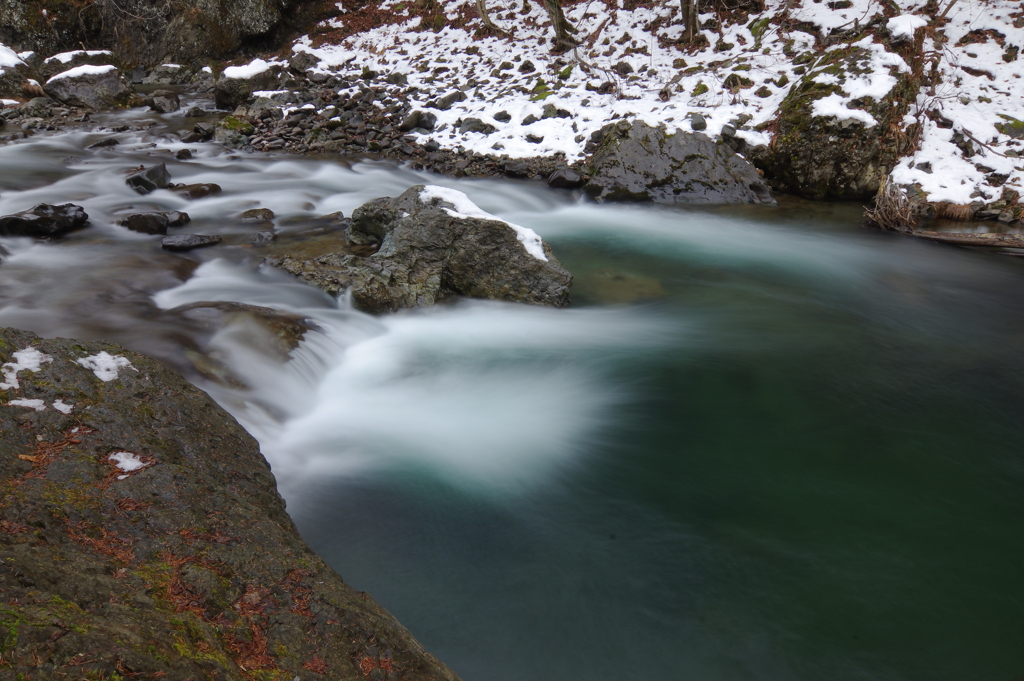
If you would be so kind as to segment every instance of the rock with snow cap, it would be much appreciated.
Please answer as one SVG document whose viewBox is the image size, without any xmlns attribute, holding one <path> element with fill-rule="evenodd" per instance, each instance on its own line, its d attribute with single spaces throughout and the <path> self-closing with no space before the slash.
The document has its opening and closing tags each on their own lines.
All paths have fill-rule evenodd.
<svg viewBox="0 0 1024 681">
<path fill-rule="evenodd" d="M 125 80 L 119 69 L 112 65 L 82 65 L 60 73 L 47 80 L 43 88 L 47 95 L 68 105 L 89 108 L 97 110 L 126 106 L 136 99 L 135 92 Z"/>
<path fill-rule="evenodd" d="M 214 91 L 215 103 L 219 108 L 232 110 L 248 101 L 256 91 L 275 90 L 283 67 L 279 64 L 267 62 L 261 59 L 257 59 L 247 64 L 226 68 L 216 82 Z"/>
<path fill-rule="evenodd" d="M 586 191 L 598 201 L 650 201 L 667 204 L 686 203 L 724 204 L 729 203 L 751 203 L 774 204 L 769 188 L 753 166 L 725 145 L 716 143 L 704 135 L 680 130 L 670 133 L 663 128 L 654 128 L 640 121 L 620 121 L 602 130 L 600 145 L 584 166 L 582 171 L 590 177 L 585 186 Z"/>
<path fill-rule="evenodd" d="M 44 80 L 48 79 L 58 74 L 83 65 L 101 66 L 114 64 L 112 53 L 107 50 L 75 50 L 56 54 L 41 61 L 39 72 Z"/>
<path fill-rule="evenodd" d="M 0 592 L 4 597 L 4 677 L 42 679 L 115 679 L 127 672 L 139 678 L 249 680 L 256 665 L 262 678 L 310 678 L 311 659 L 333 679 L 364 679 L 361 663 L 385 655 L 390 668 L 415 681 L 458 681 L 455 675 L 424 650 L 398 622 L 367 595 L 350 587 L 301 540 L 277 491 L 275 479 L 255 440 L 208 396 L 163 363 L 114 345 L 61 338 L 43 339 L 23 331 L 0 329 L 0 526 Z M 271 315 L 275 311 L 252 308 L 224 314 Z M 284 328 L 282 345 L 304 329 Z"/>
<path fill-rule="evenodd" d="M 462 296 L 561 307 L 568 305 L 572 275 L 556 261 L 549 246 L 532 230 L 505 222 L 480 210 L 461 192 L 441 187 L 416 185 L 397 198 L 376 199 L 355 210 L 345 238 L 325 242 L 322 256 L 307 251 L 293 256 L 287 252 L 268 258 L 269 263 L 299 276 L 335 295 L 348 291 L 357 307 L 369 312 L 384 313 L 412 307 L 429 306 L 446 299 Z"/>
<path fill-rule="evenodd" d="M 0 44 L 0 98 L 19 98 L 25 96 L 25 88 L 30 79 L 39 79 L 37 75 L 30 65 L 10 49 Z"/>
</svg>

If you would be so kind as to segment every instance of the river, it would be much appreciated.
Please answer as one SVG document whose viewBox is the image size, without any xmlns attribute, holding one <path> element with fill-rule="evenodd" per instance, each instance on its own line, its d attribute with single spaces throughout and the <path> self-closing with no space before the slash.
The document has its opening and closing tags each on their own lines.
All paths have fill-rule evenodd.
<svg viewBox="0 0 1024 681">
<path fill-rule="evenodd" d="M 858 206 L 783 200 L 778 208 L 667 208 L 597 205 L 526 182 L 440 178 L 381 163 L 238 154 L 200 143 L 192 160 L 173 159 L 175 118 L 131 112 L 98 120 L 112 126 L 157 121 L 150 131 L 50 133 L 0 147 L 0 215 L 41 203 L 80 203 L 92 217 L 92 227 L 52 243 L 0 238 L 0 323 L 50 335 L 109 340 L 172 362 L 212 395 L 258 438 L 303 536 L 350 584 L 369 592 L 466 681 L 797 680 L 953 681 L 1024 678 L 1024 354 L 1024 261 L 864 230 Z M 538 231 L 576 278 L 571 309 L 557 310 L 475 301 L 385 317 L 369 317 L 260 263 L 261 251 L 248 243 L 254 229 L 232 218 L 250 207 L 274 209 L 280 245 L 317 235 L 315 217 L 399 192 L 420 182 L 463 190 L 485 210 Z M 166 311 L 196 301 L 230 301 L 271 307 L 309 319 L 316 325 L 286 363 L 274 355 L 260 329 L 239 322 L 213 332 Z M 187 210 L 193 221 L 180 231 L 224 235 L 223 245 L 182 255 L 163 252 L 156 237 L 132 233 L 113 222 L 129 205 L 138 210 Z M 125 169 L 165 160 L 175 182 L 217 182 L 223 194 L 189 202 L 163 190 L 141 198 L 122 182 Z M 211 357 L 238 380 L 225 386 L 192 369 L 197 353 Z M 111 150 L 85 147 L 109 136 L 121 142 Z"/>
</svg>

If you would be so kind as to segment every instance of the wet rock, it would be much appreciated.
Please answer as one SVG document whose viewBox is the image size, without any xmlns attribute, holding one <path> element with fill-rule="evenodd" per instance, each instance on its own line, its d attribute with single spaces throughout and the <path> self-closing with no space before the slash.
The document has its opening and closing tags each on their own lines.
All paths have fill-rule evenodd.
<svg viewBox="0 0 1024 681">
<path fill-rule="evenodd" d="M 308 331 L 320 329 L 315 323 L 301 316 L 265 307 L 234 302 L 202 301 L 167 310 L 165 314 L 171 316 L 182 317 L 211 332 L 217 332 L 233 325 L 247 325 L 257 327 L 264 343 L 259 343 L 259 349 L 268 349 L 277 359 L 287 360 L 290 352 L 297 347 Z"/>
<path fill-rule="evenodd" d="M 166 250 L 173 251 L 186 251 L 218 244 L 222 241 L 222 237 L 215 235 L 181 234 L 164 238 L 161 242 L 161 247 Z"/>
<path fill-rule="evenodd" d="M 127 176 L 125 182 L 137 192 L 141 194 L 147 194 L 158 189 L 168 188 L 171 177 L 164 163 L 161 163 L 154 166 L 137 171 Z"/>
<path fill-rule="evenodd" d="M 347 290 L 358 308 L 378 314 L 411 307 L 426 306 L 457 295 L 562 307 L 568 304 L 571 275 L 555 260 L 550 248 L 537 237 L 479 211 L 461 192 L 418 184 L 396 198 L 378 199 L 356 209 L 346 236 L 348 244 L 379 246 L 372 255 L 362 256 L 341 253 L 339 248 L 314 258 L 278 257 L 267 262 L 297 275 L 335 295 Z"/>
<path fill-rule="evenodd" d="M 170 186 L 171 191 L 190 200 L 194 200 L 221 193 L 222 189 L 220 186 L 214 183 L 196 183 L 194 184 Z"/>
<path fill-rule="evenodd" d="M 0 236 L 23 236 L 41 238 L 54 238 L 87 226 L 89 218 L 82 207 L 72 204 L 55 205 L 39 204 L 32 209 L 11 215 L 0 217 Z"/>
<path fill-rule="evenodd" d="M 277 236 L 273 231 L 259 231 L 254 234 L 250 240 L 254 245 L 259 246 L 267 245 L 276 240 Z"/>
<path fill-rule="evenodd" d="M 652 127 L 640 121 L 621 121 L 606 127 L 604 139 L 597 151 L 590 157 L 581 170 L 590 177 L 585 187 L 587 193 L 600 201 L 652 201 L 658 203 L 756 203 L 775 204 L 770 191 L 753 166 L 724 145 L 717 144 L 704 135 L 677 130 L 674 134 L 668 134 L 665 129 Z"/>
<path fill-rule="evenodd" d="M 111 65 L 97 66 L 84 65 L 59 74 L 49 79 L 44 86 L 44 90 L 48 96 L 69 105 L 99 110 L 125 106 L 134 100 L 136 96 L 133 89 L 125 81 L 119 69 Z"/>
<path fill-rule="evenodd" d="M 239 218 L 242 223 L 260 223 L 272 221 L 276 217 L 274 212 L 272 210 L 265 208 L 257 208 L 253 209 L 247 210 L 240 214 Z"/>
<path fill-rule="evenodd" d="M 193 106 L 186 110 L 183 117 L 190 118 L 200 118 L 205 116 L 210 113 L 197 106 Z"/>
<path fill-rule="evenodd" d="M 526 178 L 529 174 L 529 166 L 523 161 L 516 160 L 506 163 L 503 168 L 504 174 L 509 177 L 514 178 Z"/>
<path fill-rule="evenodd" d="M 90 145 L 85 148 L 90 149 L 95 149 L 110 148 L 118 145 L 119 141 L 114 138 L 107 138 L 100 141 Z"/>
<path fill-rule="evenodd" d="M 193 158 L 192 152 L 188 149 L 179 149 L 174 155 L 176 159 L 181 160 L 187 160 Z"/>
<path fill-rule="evenodd" d="M 584 180 L 582 176 L 574 170 L 569 168 L 561 168 L 552 173 L 548 178 L 548 185 L 553 188 L 560 189 L 577 189 L 583 186 Z"/>
<path fill-rule="evenodd" d="M 33 347 L 45 357 L 36 372 L 22 370 L 0 407 L 0 553 L 4 558 L 0 589 L 4 596 L 5 678 L 116 679 L 129 669 L 140 678 L 244 680 L 251 676 L 240 670 L 253 664 L 252 648 L 238 644 L 242 636 L 272 641 L 272 654 L 260 658 L 260 674 L 267 678 L 310 679 L 309 659 L 332 672 L 323 678 L 363 679 L 359 662 L 385 650 L 389 664 L 416 681 L 457 681 L 457 677 L 422 649 L 411 635 L 366 594 L 350 587 L 301 540 L 277 491 L 275 479 L 255 440 L 206 394 L 161 362 L 110 344 L 58 338 L 44 339 L 22 331 L 0 329 L 0 364 L 18 361 L 14 354 Z M 284 347 L 293 342 L 304 323 L 271 310 L 243 307 L 211 310 L 228 323 L 241 318 L 279 325 L 266 331 Z M 103 380 L 88 365 L 98 357 L 118 367 Z M 38 400 L 42 411 L 7 404 L 15 399 Z M 198 305 L 183 314 L 203 315 Z"/>
<path fill-rule="evenodd" d="M 139 233 L 165 235 L 169 227 L 178 227 L 190 222 L 190 217 L 187 213 L 175 211 L 157 212 L 130 214 L 118 220 L 117 224 Z"/>
<path fill-rule="evenodd" d="M 170 113 L 180 109 L 180 100 L 177 94 L 166 90 L 157 90 L 145 99 L 144 103 L 157 113 Z"/>
</svg>

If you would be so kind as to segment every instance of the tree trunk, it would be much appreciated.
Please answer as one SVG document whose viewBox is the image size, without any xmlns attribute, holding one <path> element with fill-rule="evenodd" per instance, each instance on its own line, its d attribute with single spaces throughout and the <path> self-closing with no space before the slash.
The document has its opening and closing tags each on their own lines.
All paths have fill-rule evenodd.
<svg viewBox="0 0 1024 681">
<path fill-rule="evenodd" d="M 696 38 L 699 20 L 698 15 L 698 4 L 699 0 L 680 0 L 681 9 L 685 28 L 683 39 L 688 44 L 693 43 Z"/>
<path fill-rule="evenodd" d="M 476 7 L 485 26 L 488 30 L 496 32 L 504 33 L 498 26 L 494 24 L 490 18 L 486 4 L 486 0 L 476 0 Z"/>
<path fill-rule="evenodd" d="M 550 17 L 555 34 L 555 50 L 564 50 L 575 46 L 579 44 L 577 40 L 570 35 L 577 33 L 577 29 L 568 22 L 564 15 L 561 5 L 561 0 L 544 0 L 545 7 Z"/>
</svg>

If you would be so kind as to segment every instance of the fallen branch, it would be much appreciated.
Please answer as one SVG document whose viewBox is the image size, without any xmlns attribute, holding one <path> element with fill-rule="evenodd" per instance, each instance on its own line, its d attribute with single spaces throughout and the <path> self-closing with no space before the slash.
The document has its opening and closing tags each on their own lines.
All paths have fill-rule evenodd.
<svg viewBox="0 0 1024 681">
<path fill-rule="evenodd" d="M 931 240 L 955 245 L 968 246 L 1003 248 L 1024 248 L 1024 234 L 1011 234 L 989 233 L 974 234 L 966 233 L 950 233 L 923 231 L 913 231 L 911 235 Z"/>
</svg>

